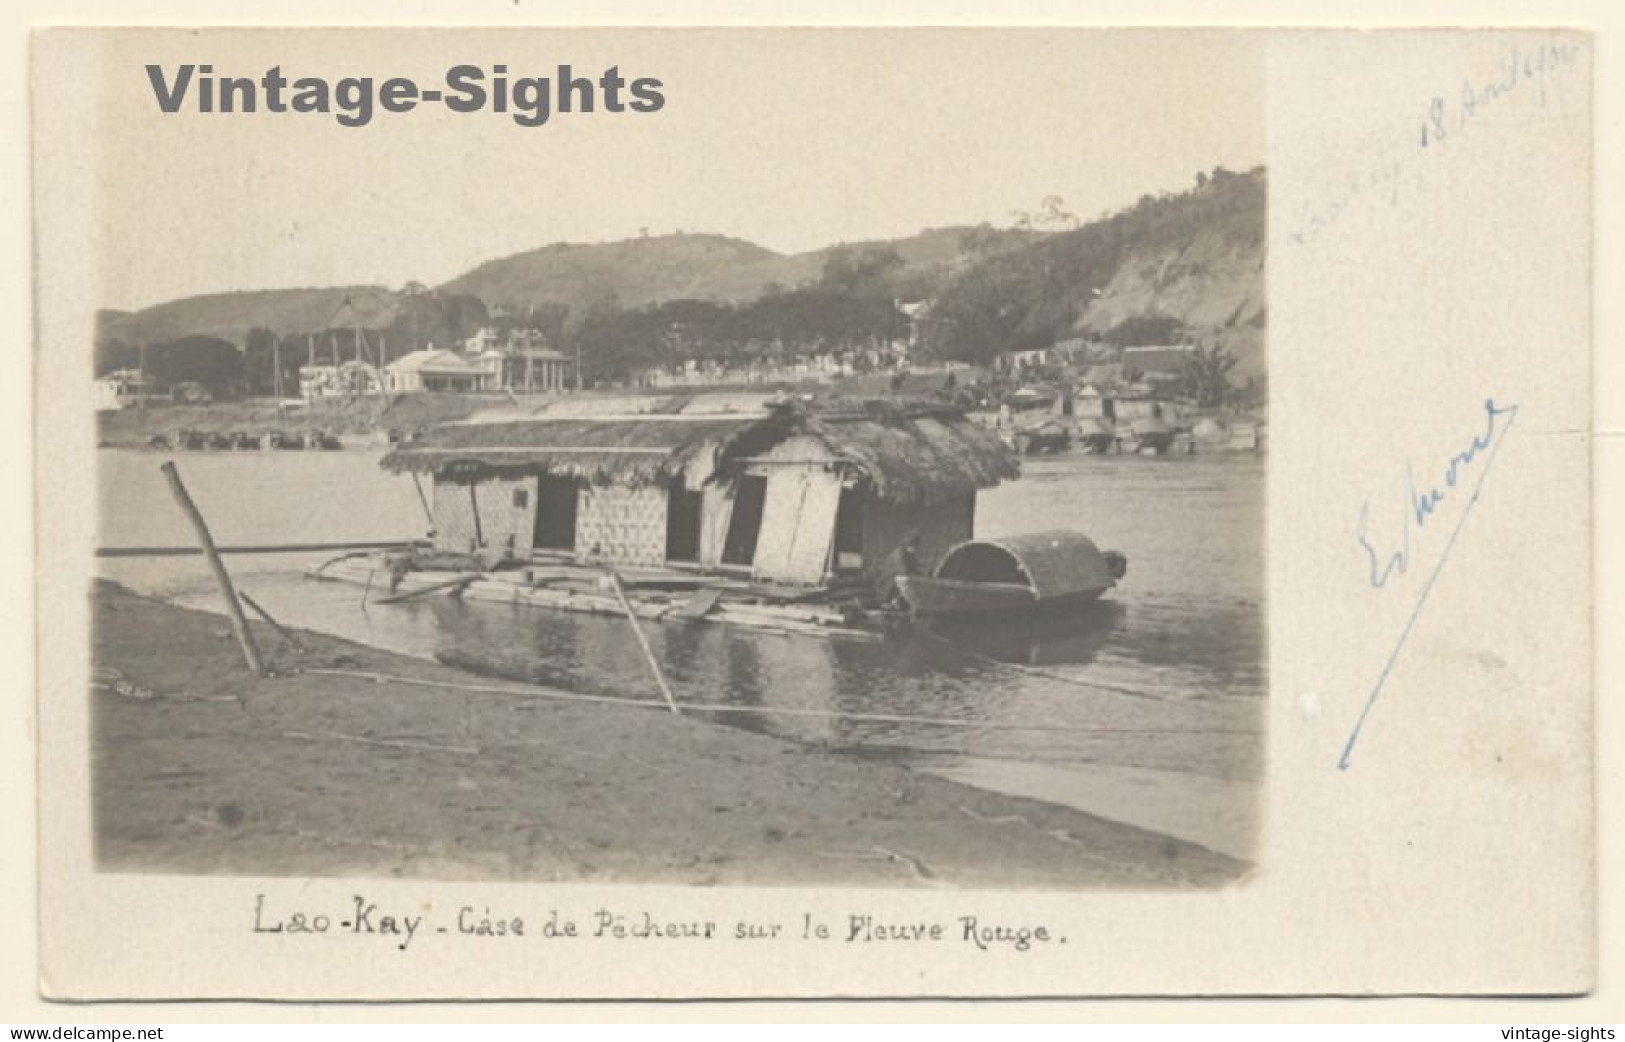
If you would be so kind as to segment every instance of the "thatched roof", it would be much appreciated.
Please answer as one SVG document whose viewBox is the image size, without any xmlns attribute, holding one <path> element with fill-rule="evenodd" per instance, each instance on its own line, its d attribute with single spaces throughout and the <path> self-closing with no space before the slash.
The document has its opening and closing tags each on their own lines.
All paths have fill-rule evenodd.
<svg viewBox="0 0 1625 1042">
<path fill-rule="evenodd" d="M 833 460 L 847 464 L 867 479 L 878 498 L 899 503 L 934 503 L 960 497 L 1020 474 L 1014 457 L 995 435 L 967 421 L 960 413 L 941 407 L 837 399 L 811 406 L 789 403 L 775 407 L 767 415 L 659 414 L 591 418 L 550 416 L 444 424 L 385 456 L 381 466 L 393 471 L 437 471 L 473 467 L 503 471 L 542 471 L 603 484 L 645 484 L 682 474 L 694 462 L 710 462 L 725 480 L 736 476 L 755 458 L 792 436 L 808 436 L 823 446 Z"/>
<path fill-rule="evenodd" d="M 601 484 L 644 485 L 679 475 L 693 461 L 760 420 L 747 418 L 691 420 L 675 418 L 551 419 L 539 417 L 519 420 L 450 423 L 441 425 L 385 456 L 380 465 L 391 471 L 441 471 L 455 464 L 459 467 L 476 466 L 495 471 L 540 471 Z"/>
<path fill-rule="evenodd" d="M 868 478 L 878 498 L 897 503 L 934 503 L 955 499 L 1020 475 L 1014 455 L 994 434 L 966 420 L 962 414 L 949 409 L 868 409 L 864 412 L 811 413 L 797 419 L 793 426 L 823 444 L 834 456 L 853 465 Z"/>
</svg>

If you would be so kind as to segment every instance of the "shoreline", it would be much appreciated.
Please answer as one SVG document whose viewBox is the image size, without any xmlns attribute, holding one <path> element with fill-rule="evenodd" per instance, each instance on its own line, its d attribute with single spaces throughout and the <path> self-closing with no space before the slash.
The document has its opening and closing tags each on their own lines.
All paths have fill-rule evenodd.
<svg viewBox="0 0 1625 1042">
<path fill-rule="evenodd" d="M 98 448 L 146 449 L 153 436 L 173 437 L 180 428 L 219 433 L 242 431 L 257 437 L 269 431 L 304 432 L 315 429 L 337 434 L 348 448 L 388 449 L 388 431 L 411 432 L 445 422 L 459 421 L 483 409 L 513 405 L 515 400 L 539 404 L 550 399 L 546 396 L 522 395 L 515 399 L 500 393 L 470 394 L 450 393 L 429 395 L 400 393 L 380 396 L 323 399 L 313 402 L 259 398 L 232 399 L 192 405 L 167 403 L 97 412 Z M 230 454 L 232 450 L 203 450 Z"/>
<path fill-rule="evenodd" d="M 169 403 L 104 411 L 97 414 L 97 447 L 104 449 L 149 449 L 152 437 L 173 438 L 182 428 L 211 433 L 244 432 L 256 437 L 272 431 L 291 433 L 324 430 L 339 436 L 346 449 L 388 450 L 391 430 L 399 434 L 419 433 L 441 423 L 462 421 L 485 410 L 514 408 L 541 408 L 560 400 L 559 394 L 482 392 L 395 393 L 383 396 L 327 399 L 295 403 L 295 399 L 243 398 L 191 405 Z M 601 394 L 676 398 L 705 393 L 760 395 L 782 390 L 829 393 L 831 384 L 816 383 L 797 385 L 770 384 L 696 388 L 637 389 L 569 392 L 568 398 L 590 398 Z M 1265 454 L 1261 446 L 1238 449 L 1208 439 L 1198 455 L 1249 456 Z M 1231 413 L 1232 419 L 1246 426 L 1267 426 L 1268 405 Z M 1052 416 L 1047 410 L 1039 414 L 1024 414 L 1033 428 L 1051 422 L 1069 424 L 1097 422 L 1082 417 Z M 1201 410 L 1191 416 L 1224 420 L 1225 410 Z M 229 455 L 233 449 L 194 450 Z M 1169 451 L 1159 455 L 1186 455 Z"/>
<path fill-rule="evenodd" d="M 92 692 L 93 812 L 98 866 L 107 871 L 716 884 L 1148 889 L 1233 884 L 1251 869 L 1247 863 L 1170 837 L 1039 801 L 992 793 L 892 764 L 807 746 L 661 709 L 548 700 L 542 688 L 479 678 L 454 669 L 299 629 L 297 651 L 262 622 L 252 624 L 273 677 L 248 678 L 222 617 L 161 603 L 100 580 L 94 589 L 94 665 L 117 672 Z M 315 669 L 387 674 L 415 681 L 407 685 L 306 672 Z M 471 693 L 442 683 L 495 689 Z"/>
</svg>

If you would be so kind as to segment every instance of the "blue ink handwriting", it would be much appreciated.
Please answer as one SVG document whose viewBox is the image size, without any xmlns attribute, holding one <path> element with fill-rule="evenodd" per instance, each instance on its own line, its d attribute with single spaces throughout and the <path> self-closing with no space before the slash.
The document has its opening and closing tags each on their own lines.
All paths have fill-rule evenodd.
<svg viewBox="0 0 1625 1042">
<path fill-rule="evenodd" d="M 1484 427 L 1464 448 L 1450 456 L 1441 474 L 1442 482 L 1419 491 L 1412 468 L 1407 465 L 1407 490 L 1403 532 L 1399 548 L 1385 554 L 1379 552 L 1369 537 L 1370 502 L 1362 505 L 1356 535 L 1366 562 L 1370 587 L 1381 590 L 1406 573 L 1411 561 L 1413 528 L 1421 534 L 1429 522 L 1480 462 L 1468 497 L 1433 568 L 1422 587 L 1401 632 L 1357 718 L 1338 762 L 1339 770 L 1348 770 L 1353 752 L 1368 717 L 1379 698 L 1393 668 L 1454 547 L 1457 538 L 1478 501 L 1486 479 L 1518 411 L 1518 405 L 1498 405 L 1492 397 L 1484 402 Z"/>
<path fill-rule="evenodd" d="M 1461 133 L 1475 119 L 1503 99 L 1515 94 L 1524 83 L 1533 83 L 1539 88 L 1536 102 L 1541 108 L 1546 106 L 1548 75 L 1572 64 L 1578 55 L 1580 44 L 1571 42 L 1544 42 L 1531 53 L 1514 44 L 1503 59 L 1501 71 L 1493 78 L 1475 84 L 1469 79 L 1463 79 L 1458 101 L 1453 109 L 1445 96 L 1433 96 L 1421 127 L 1420 145 L 1424 148 L 1445 143 L 1453 130 Z"/>
<path fill-rule="evenodd" d="M 1288 205 L 1286 241 L 1291 246 L 1305 246 L 1339 223 L 1348 212 L 1373 205 L 1398 206 L 1402 192 L 1420 191 L 1425 162 L 1408 116 L 1397 118 L 1393 138 L 1361 149 L 1371 158 L 1337 178 L 1321 193 Z M 1465 130 L 1476 119 L 1513 94 L 1526 82 L 1539 88 L 1533 103 L 1542 109 L 1547 106 L 1549 77 L 1577 63 L 1583 43 L 1560 40 L 1544 41 L 1535 46 L 1513 44 L 1501 58 L 1496 72 L 1478 83 L 1465 76 L 1452 102 L 1444 92 L 1429 97 L 1420 126 L 1420 148 L 1438 152 L 1442 143 Z"/>
</svg>

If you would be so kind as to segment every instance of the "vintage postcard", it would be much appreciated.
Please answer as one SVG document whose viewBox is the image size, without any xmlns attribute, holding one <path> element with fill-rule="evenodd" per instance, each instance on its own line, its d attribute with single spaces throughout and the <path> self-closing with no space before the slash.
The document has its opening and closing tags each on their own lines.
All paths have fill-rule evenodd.
<svg viewBox="0 0 1625 1042">
<path fill-rule="evenodd" d="M 1559 27 L 1385 32 L 1192 29 L 38 29 L 32 41 L 39 625 L 41 988 L 51 998 L 399 999 L 1585 993 L 1595 976 L 1590 522 L 1592 37 Z"/>
</svg>

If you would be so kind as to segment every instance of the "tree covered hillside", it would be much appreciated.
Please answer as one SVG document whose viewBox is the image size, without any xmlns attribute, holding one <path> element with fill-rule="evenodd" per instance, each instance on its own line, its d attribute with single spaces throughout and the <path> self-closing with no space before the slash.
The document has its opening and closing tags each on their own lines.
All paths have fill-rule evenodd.
<svg viewBox="0 0 1625 1042">
<path fill-rule="evenodd" d="M 381 286 L 358 286 L 235 291 L 176 299 L 133 312 L 104 311 L 98 314 L 97 342 L 136 347 L 193 336 L 211 336 L 241 344 L 253 328 L 266 328 L 286 336 L 326 330 L 331 324 L 331 320 L 346 299 L 368 302 L 394 296 Z"/>
<path fill-rule="evenodd" d="M 1198 175 L 1194 189 L 1178 195 L 1144 196 L 1135 206 L 1075 229 L 1042 238 L 1023 249 L 988 257 L 948 280 L 926 312 L 921 332 L 924 348 L 938 357 L 980 363 L 1003 351 L 1040 348 L 1081 334 L 1126 344 L 1208 339 L 1237 354 L 1245 371 L 1261 371 L 1266 223 L 1266 176 L 1262 168 L 1238 175 L 1221 169 Z"/>
<path fill-rule="evenodd" d="M 798 254 L 782 254 L 739 239 L 713 234 L 679 233 L 592 244 L 559 243 L 487 262 L 439 287 L 443 293 L 474 295 L 494 310 L 525 312 L 543 307 L 568 309 L 578 322 L 590 314 L 636 309 L 682 300 L 744 305 L 774 292 L 806 286 L 820 278 L 831 256 L 879 250 L 893 252 L 900 262 L 894 273 L 916 298 L 930 294 L 942 278 L 973 258 L 966 248 L 966 227 L 929 229 L 907 238 L 843 244 Z M 1021 246 L 1037 237 L 1030 231 L 1002 228 L 976 241 L 979 250 L 990 251 Z"/>
</svg>

